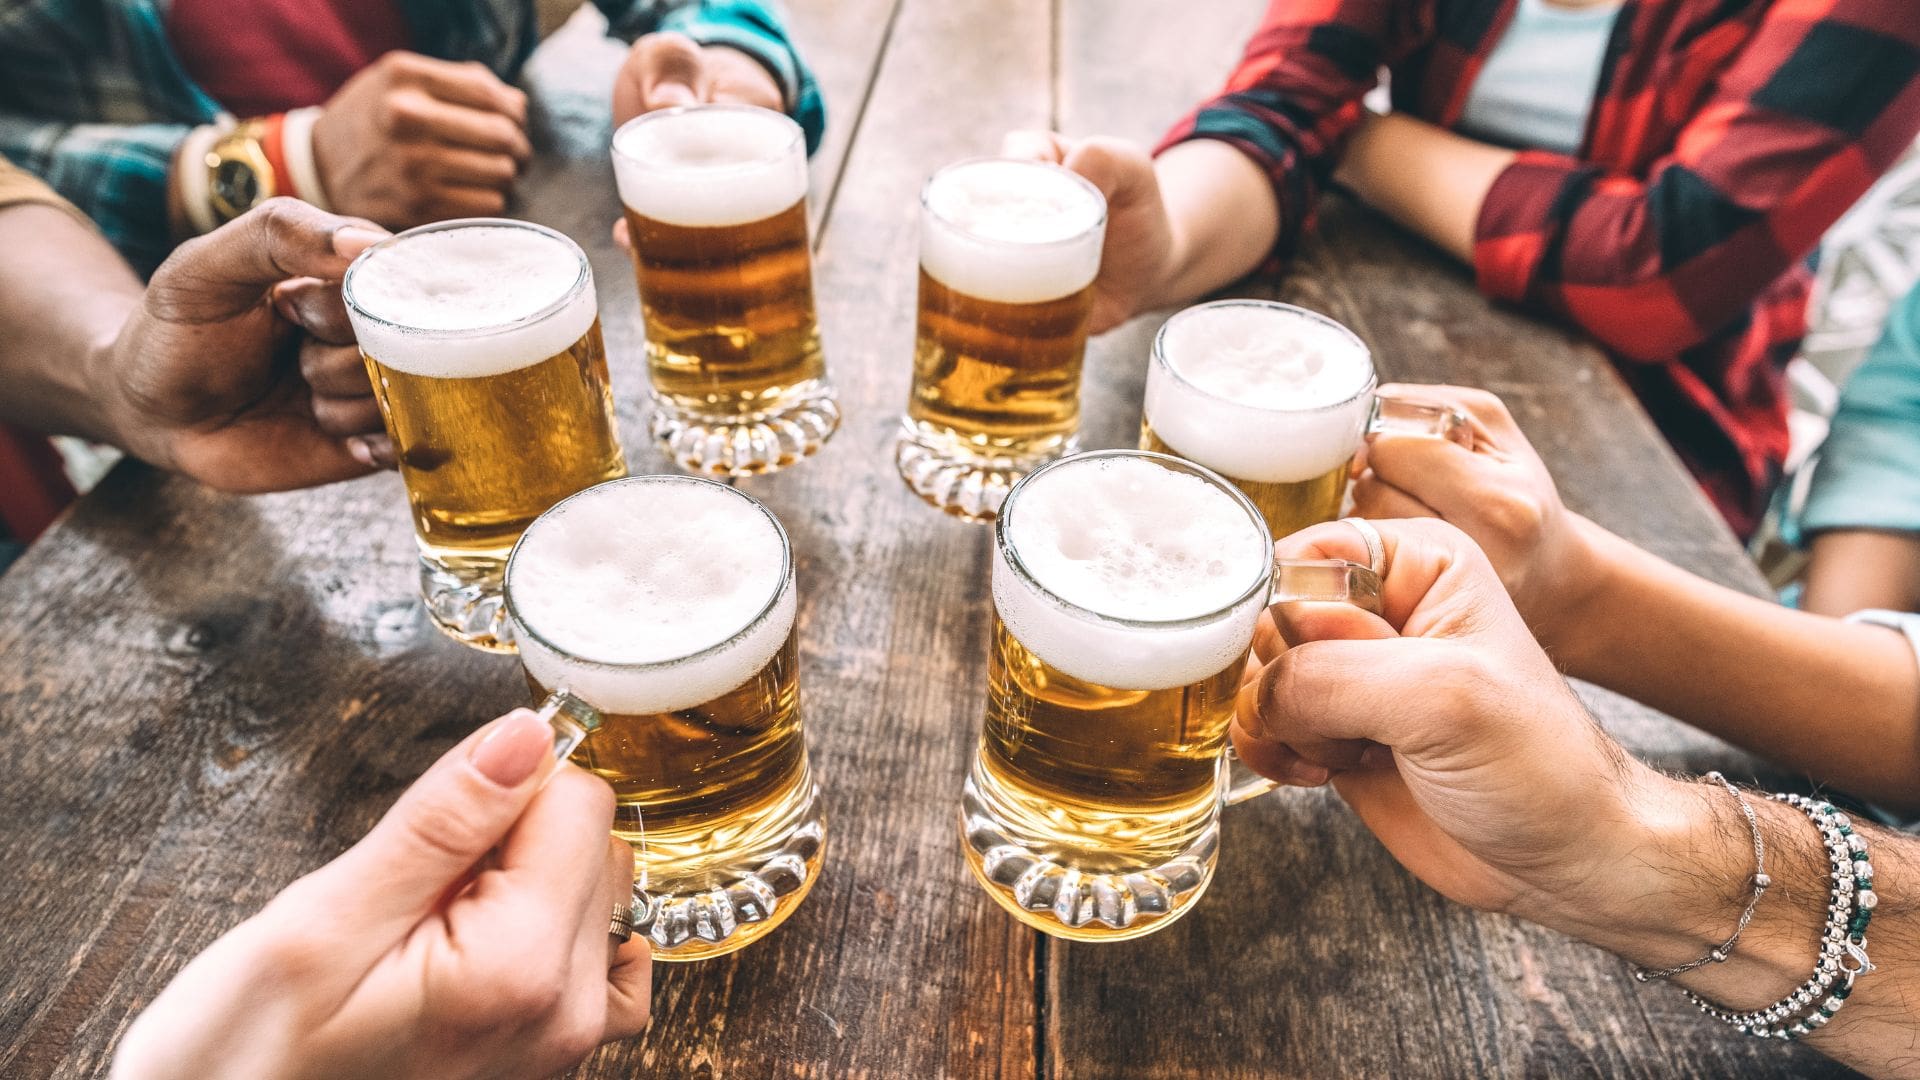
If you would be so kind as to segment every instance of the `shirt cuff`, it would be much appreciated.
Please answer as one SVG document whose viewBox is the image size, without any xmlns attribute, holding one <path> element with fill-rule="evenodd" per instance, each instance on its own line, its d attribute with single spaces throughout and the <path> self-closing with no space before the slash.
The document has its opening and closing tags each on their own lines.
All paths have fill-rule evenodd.
<svg viewBox="0 0 1920 1080">
<path fill-rule="evenodd" d="M 193 128 L 182 142 L 176 158 L 177 166 L 181 171 L 180 186 L 185 216 L 195 235 L 203 235 L 218 227 L 211 204 L 211 181 L 205 161 L 206 155 L 232 125 L 228 124 L 206 124 Z"/>
<path fill-rule="evenodd" d="M 1492 299 L 1514 303 L 1525 300 L 1554 235 L 1563 227 L 1556 211 L 1567 185 L 1590 167 L 1571 157 L 1543 151 L 1522 151 L 1497 175 L 1484 196 L 1477 215 L 1474 236 L 1474 268 L 1478 289 Z"/>
</svg>

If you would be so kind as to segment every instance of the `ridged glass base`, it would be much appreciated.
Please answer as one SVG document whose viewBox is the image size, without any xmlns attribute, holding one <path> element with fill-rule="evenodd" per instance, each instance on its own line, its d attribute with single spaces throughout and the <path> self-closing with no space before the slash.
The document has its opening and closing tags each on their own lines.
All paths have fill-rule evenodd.
<svg viewBox="0 0 1920 1080">
<path fill-rule="evenodd" d="M 794 387 L 777 408 L 745 415 L 710 413 L 687 407 L 664 395 L 654 394 L 650 432 L 680 467 L 694 473 L 721 476 L 747 476 L 775 472 L 819 451 L 840 425 L 840 413 L 832 386 L 823 379 Z"/>
<path fill-rule="evenodd" d="M 994 447 L 983 452 L 965 441 L 927 425 L 905 419 L 895 449 L 895 466 L 908 487 L 927 503 L 951 515 L 970 521 L 993 521 L 1012 486 L 1030 472 L 1051 460 L 1074 453 L 1080 448 L 1077 433 L 1058 440 L 1043 451 L 1027 453 L 1011 452 Z"/>
<path fill-rule="evenodd" d="M 719 956 L 739 950 L 770 933 L 793 914 L 818 879 L 826 840 L 826 824 L 816 784 L 796 814 L 798 824 L 768 858 L 721 886 L 690 893 L 663 892 L 664 882 L 645 892 L 637 883 L 635 933 L 650 940 L 655 961 L 690 961 Z"/>
<path fill-rule="evenodd" d="M 996 818 L 973 775 L 964 786 L 961 813 L 963 848 L 967 862 L 990 896 L 1018 920 L 1050 936 L 1088 942 L 1128 940 L 1159 931 L 1192 909 L 1212 879 L 1219 842 L 1218 823 L 1206 829 L 1188 849 L 1161 865 L 1124 872 L 1097 872 L 1074 868 L 1041 854 L 1037 838 L 1020 838 Z"/>
<path fill-rule="evenodd" d="M 504 557 L 435 558 L 423 553 L 420 562 L 420 586 L 424 604 L 435 626 L 448 636 L 470 647 L 493 652 L 511 653 L 515 651 L 505 614 L 503 597 Z"/>
</svg>

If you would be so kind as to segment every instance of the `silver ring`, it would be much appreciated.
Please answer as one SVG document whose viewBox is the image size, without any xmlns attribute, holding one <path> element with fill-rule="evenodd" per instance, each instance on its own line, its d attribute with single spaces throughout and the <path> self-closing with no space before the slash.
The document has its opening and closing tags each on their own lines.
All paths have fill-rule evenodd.
<svg viewBox="0 0 1920 1080">
<path fill-rule="evenodd" d="M 1339 520 L 1353 527 L 1362 537 L 1367 549 L 1370 568 L 1376 576 L 1384 576 L 1386 560 L 1384 542 L 1379 532 L 1370 522 L 1358 517 L 1347 517 Z"/>
<path fill-rule="evenodd" d="M 630 904 L 616 905 L 611 915 L 611 922 L 608 933 L 617 940 L 622 945 L 633 936 L 634 928 L 632 905 Z"/>
</svg>

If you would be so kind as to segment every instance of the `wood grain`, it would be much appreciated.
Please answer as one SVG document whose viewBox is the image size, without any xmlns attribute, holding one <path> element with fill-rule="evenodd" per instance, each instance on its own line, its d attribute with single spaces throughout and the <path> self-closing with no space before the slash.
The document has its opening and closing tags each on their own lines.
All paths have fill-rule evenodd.
<svg viewBox="0 0 1920 1080">
<path fill-rule="evenodd" d="M 1104 946 L 1045 942 L 1046 1073 L 1059 1077 L 1848 1076 L 1810 1050 L 1756 1043 L 1700 1018 L 1673 991 L 1635 985 L 1619 960 L 1529 925 L 1456 907 L 1404 872 L 1331 793 L 1287 791 L 1228 811 L 1215 892 L 1181 923 L 1147 939 Z M 1466 273 L 1364 209 L 1332 197 L 1320 207 L 1320 227 L 1281 280 L 1245 282 L 1230 294 L 1273 297 L 1326 312 L 1348 324 L 1372 346 L 1383 380 L 1472 384 L 1500 393 L 1548 463 L 1572 507 L 1687 568 L 1737 588 L 1761 592 L 1760 578 L 1602 355 L 1565 332 L 1495 307 L 1476 294 Z M 1061 0 L 1060 124 L 1069 135 L 1108 133 L 1149 142 L 1220 83 L 1263 5 L 1256 2 L 1171 7 L 1148 0 Z M 1595 716 L 1635 752 L 1668 767 L 1754 773 L 1758 765 L 1719 741 L 1598 688 L 1580 688 Z M 1095 343 L 1088 372 L 1098 385 L 1090 445 L 1128 445 L 1136 438 L 1148 345 L 1166 312 L 1142 318 Z M 1211 74 L 1195 73 L 1201 57 L 1219 63 Z"/>
<path fill-rule="evenodd" d="M 826 96 L 832 128 L 813 164 L 818 296 L 846 424 L 824 453 L 795 470 L 742 485 L 781 514 L 800 558 L 805 725 L 833 830 L 821 884 L 780 933 L 729 959 L 657 968 L 653 1029 L 583 1064 L 579 1077 L 1376 1076 L 1763 1076 L 1835 1074 L 1815 1056 L 1749 1046 L 1696 1021 L 1675 996 L 1632 989 L 1617 962 L 1533 928 L 1448 905 L 1400 870 L 1336 802 L 1318 793 L 1272 797 L 1230 813 L 1218 894 L 1169 931 L 1132 944 L 1061 947 L 1006 919 L 977 889 L 960 859 L 953 806 L 982 710 L 988 533 L 925 510 L 893 476 L 888 451 L 910 375 L 917 189 L 939 164 L 995 149 L 1007 128 L 1048 124 L 1148 139 L 1221 79 L 1262 6 L 1257 0 L 1171 5 L 1142 0 L 804 0 L 790 6 Z M 98 1077 L 123 1026 L 188 959 L 292 879 L 345 848 L 448 745 L 525 694 L 514 661 L 459 648 L 426 625 L 413 590 L 414 549 L 399 482 L 389 475 L 306 493 L 235 499 L 125 464 L 0 580 L 0 951 L 0 1077 Z M 1743 588 L 1758 581 L 1600 358 L 1563 334 L 1485 305 L 1457 272 L 1360 210 L 1332 203 L 1319 241 L 1285 280 L 1247 286 L 1330 310 L 1372 341 L 1390 377 L 1478 382 L 1506 395 L 1580 509 L 1688 567 Z M 642 341 L 630 268 L 607 236 L 615 214 L 603 94 L 622 50 L 599 39 L 590 13 L 539 53 L 529 70 L 540 150 L 514 211 L 576 237 L 592 257 L 628 457 L 638 472 L 667 466 L 644 436 Z M 1152 317 L 1098 340 L 1089 358 L 1085 413 L 1090 446 L 1133 441 Z M 1638 752 L 1674 766 L 1740 763 L 1723 745 L 1597 691 L 1594 711 Z"/>
</svg>

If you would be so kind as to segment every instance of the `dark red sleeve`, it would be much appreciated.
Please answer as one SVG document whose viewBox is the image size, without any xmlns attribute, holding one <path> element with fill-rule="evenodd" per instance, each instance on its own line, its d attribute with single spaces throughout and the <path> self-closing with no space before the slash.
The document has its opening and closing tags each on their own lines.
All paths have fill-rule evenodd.
<svg viewBox="0 0 1920 1080">
<path fill-rule="evenodd" d="M 1667 361 L 1733 322 L 1772 283 L 1814 248 L 1823 234 L 1920 133 L 1920 17 L 1910 0 L 1777 0 L 1742 51 L 1725 71 L 1708 103 L 1684 126 L 1673 150 L 1638 176 L 1608 172 L 1569 156 L 1525 151 L 1496 179 L 1483 200 L 1477 223 L 1474 261 L 1481 289 L 1494 298 L 1537 305 L 1573 322 L 1621 356 L 1640 361 Z"/>
<path fill-rule="evenodd" d="M 1228 142 L 1257 163 L 1272 181 L 1280 212 L 1281 232 L 1276 251 L 1289 252 L 1307 221 L 1319 189 L 1336 163 L 1341 143 L 1365 113 L 1360 98 L 1377 83 L 1379 68 L 1415 40 L 1418 5 L 1401 0 L 1274 0 L 1222 93 L 1201 105 L 1172 128 L 1157 147 L 1156 153 L 1182 141 L 1204 138 Z"/>
</svg>

